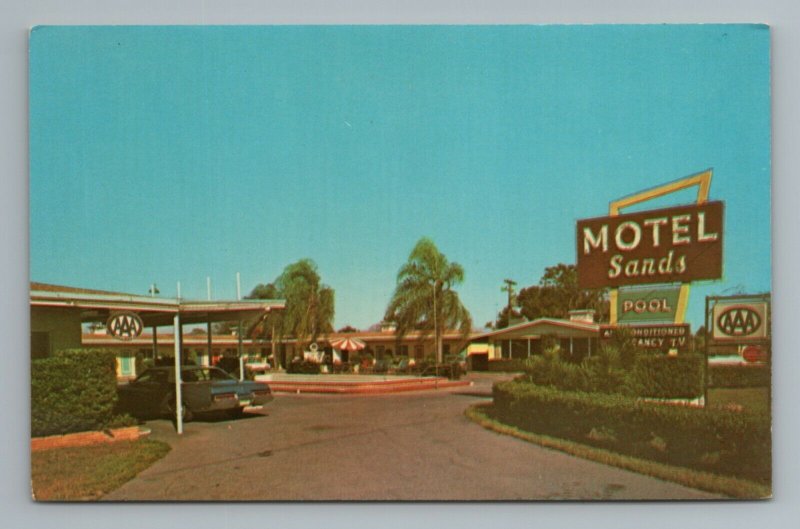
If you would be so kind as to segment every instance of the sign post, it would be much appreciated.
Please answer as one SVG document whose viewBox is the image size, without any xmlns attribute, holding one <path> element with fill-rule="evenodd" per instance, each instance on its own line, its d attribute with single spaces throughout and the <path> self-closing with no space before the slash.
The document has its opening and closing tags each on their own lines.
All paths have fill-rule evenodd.
<svg viewBox="0 0 800 529">
<path fill-rule="evenodd" d="M 610 202 L 607 216 L 577 221 L 577 260 L 578 284 L 580 288 L 609 288 L 610 308 L 610 329 L 622 324 L 630 328 L 641 347 L 658 348 L 669 346 L 669 355 L 677 354 L 679 349 L 687 347 L 690 338 L 688 325 L 684 325 L 691 281 L 720 279 L 722 275 L 724 205 L 721 201 L 708 202 L 712 169 Z M 623 209 L 694 187 L 698 188 L 695 203 L 665 208 L 622 214 Z M 643 285 L 662 285 L 646 291 L 635 287 Z M 707 385 L 708 371 L 706 354 L 705 376 Z"/>
<path fill-rule="evenodd" d="M 705 316 L 706 334 L 706 365 L 709 357 L 709 346 L 735 346 L 740 349 L 743 361 L 750 363 L 765 362 L 767 368 L 771 374 L 771 295 L 766 294 L 719 296 L 707 296 Z M 706 376 L 706 402 L 708 390 L 708 376 Z M 771 390 L 769 396 L 769 405 L 771 408 Z"/>
</svg>

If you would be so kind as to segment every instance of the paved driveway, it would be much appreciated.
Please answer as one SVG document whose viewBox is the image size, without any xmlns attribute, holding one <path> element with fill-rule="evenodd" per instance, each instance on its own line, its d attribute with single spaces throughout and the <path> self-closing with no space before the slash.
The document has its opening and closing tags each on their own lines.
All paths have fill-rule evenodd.
<svg viewBox="0 0 800 529">
<path fill-rule="evenodd" d="M 516 500 L 539 499 L 706 499 L 714 495 L 588 461 L 485 430 L 466 419 L 462 411 L 472 403 L 483 401 L 493 379 L 483 376 L 471 390 L 446 390 L 376 396 L 280 395 L 261 412 L 250 414 L 239 420 L 196 421 L 186 424 L 184 436 L 178 437 L 169 421 L 152 421 L 153 437 L 170 443 L 173 449 L 166 457 L 103 499 L 110 500 Z"/>
</svg>

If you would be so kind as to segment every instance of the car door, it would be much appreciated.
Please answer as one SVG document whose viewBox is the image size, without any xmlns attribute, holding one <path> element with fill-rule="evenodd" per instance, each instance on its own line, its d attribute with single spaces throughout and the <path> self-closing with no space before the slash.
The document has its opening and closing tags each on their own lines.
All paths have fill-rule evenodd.
<svg viewBox="0 0 800 529">
<path fill-rule="evenodd" d="M 167 371 L 161 370 L 148 370 L 134 381 L 129 383 L 122 395 L 124 400 L 123 405 L 128 409 L 135 413 L 148 414 L 150 415 L 160 413 L 160 408 L 163 401 L 167 394 L 168 380 L 168 375 Z"/>
<path fill-rule="evenodd" d="M 211 392 L 210 387 L 211 383 L 207 368 L 190 368 L 182 370 L 182 395 L 184 402 L 193 413 L 201 412 L 207 410 L 211 405 Z"/>
</svg>

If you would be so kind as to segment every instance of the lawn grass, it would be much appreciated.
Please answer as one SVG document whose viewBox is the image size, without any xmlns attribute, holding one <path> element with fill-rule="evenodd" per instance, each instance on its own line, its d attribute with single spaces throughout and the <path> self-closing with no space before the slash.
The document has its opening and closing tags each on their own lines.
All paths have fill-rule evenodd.
<svg viewBox="0 0 800 529">
<path fill-rule="evenodd" d="M 752 387 L 748 388 L 709 388 L 708 393 L 709 407 L 724 407 L 734 405 L 738 405 L 745 409 L 754 411 L 754 412 L 767 415 L 769 414 L 769 404 L 770 388 L 764 387 Z"/>
<path fill-rule="evenodd" d="M 770 487 L 742 479 L 689 469 L 637 458 L 567 440 L 529 432 L 500 422 L 490 417 L 487 412 L 493 404 L 484 403 L 470 406 L 465 413 L 469 419 L 486 428 L 502 434 L 513 436 L 544 447 L 561 451 L 578 457 L 621 468 L 686 486 L 739 499 L 763 499 L 771 497 L 772 493 Z"/>
<path fill-rule="evenodd" d="M 84 501 L 95 500 L 119 487 L 168 453 L 171 448 L 165 443 L 148 439 L 134 441 L 123 441 L 93 446 L 61 448 L 31 452 L 31 474 L 33 499 L 40 501 Z"/>
</svg>

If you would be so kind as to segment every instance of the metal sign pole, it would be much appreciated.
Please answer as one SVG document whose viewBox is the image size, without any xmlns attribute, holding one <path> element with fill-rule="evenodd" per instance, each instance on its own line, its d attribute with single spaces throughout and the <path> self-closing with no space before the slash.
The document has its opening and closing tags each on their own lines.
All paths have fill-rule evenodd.
<svg viewBox="0 0 800 529">
<path fill-rule="evenodd" d="M 179 313 L 176 313 L 173 320 L 174 332 L 174 352 L 175 382 L 175 402 L 176 424 L 177 433 L 182 435 L 183 431 L 182 402 L 182 394 L 181 365 L 180 360 L 181 354 L 180 317 Z"/>
<path fill-rule="evenodd" d="M 705 302 L 704 325 L 705 330 L 704 343 L 704 404 L 703 402 L 704 408 L 708 408 L 709 400 L 709 394 L 708 390 L 709 382 L 709 370 L 708 366 L 709 358 L 708 351 L 709 345 L 709 341 L 713 333 L 709 330 L 709 297 L 706 295 Z"/>
</svg>

